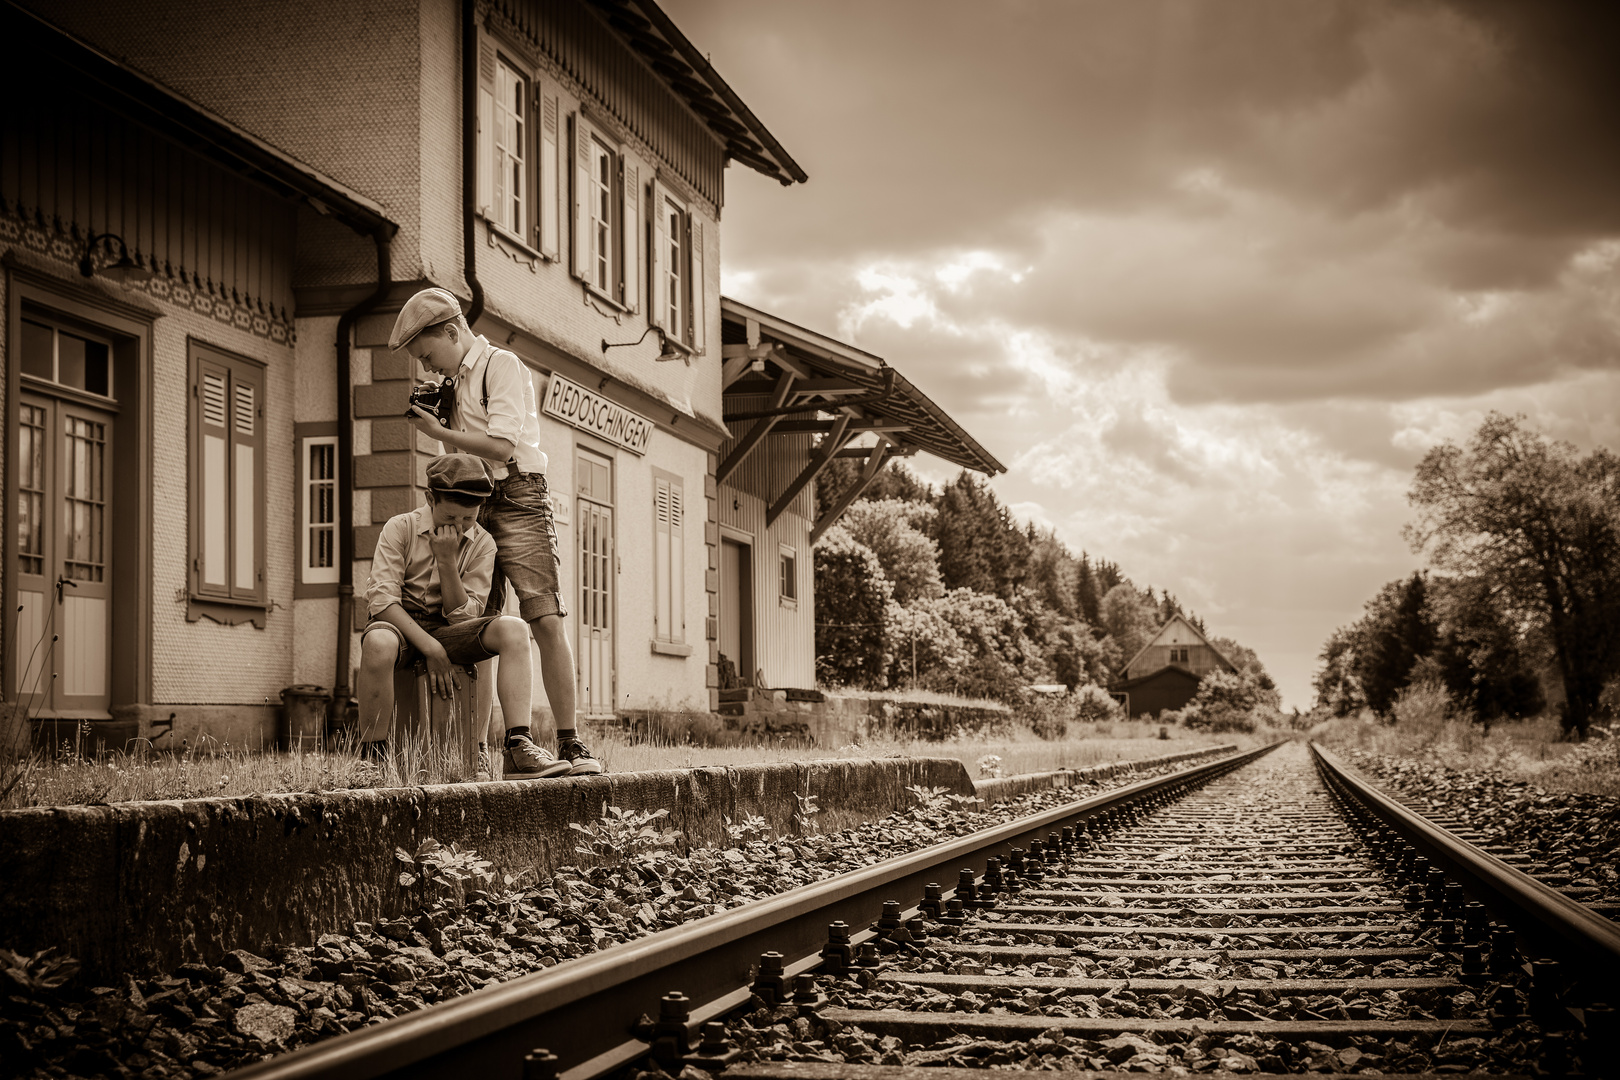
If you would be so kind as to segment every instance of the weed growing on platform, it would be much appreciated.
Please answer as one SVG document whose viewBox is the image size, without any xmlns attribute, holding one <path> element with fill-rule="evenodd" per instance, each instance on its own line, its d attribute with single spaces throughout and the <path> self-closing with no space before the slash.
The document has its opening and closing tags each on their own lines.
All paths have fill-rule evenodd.
<svg viewBox="0 0 1620 1080">
<path fill-rule="evenodd" d="M 668 815 L 668 810 L 636 811 L 608 805 L 599 820 L 586 825 L 570 821 L 569 828 L 583 835 L 586 842 L 576 845 L 575 852 L 596 859 L 603 865 L 621 865 L 650 850 L 673 847 L 682 835 L 676 830 L 655 827 L 654 823 Z"/>
</svg>

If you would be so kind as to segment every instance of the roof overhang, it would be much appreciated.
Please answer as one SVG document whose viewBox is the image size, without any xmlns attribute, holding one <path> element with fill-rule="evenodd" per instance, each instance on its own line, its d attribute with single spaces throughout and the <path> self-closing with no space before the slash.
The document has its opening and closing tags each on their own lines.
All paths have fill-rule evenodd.
<svg viewBox="0 0 1620 1080">
<path fill-rule="evenodd" d="M 0 0 L 0 29 L 18 63 L 49 68 L 75 76 L 75 86 L 100 103 L 230 171 L 285 198 L 300 199 L 363 235 L 391 237 L 399 230 L 380 205 L 185 98 L 106 53 L 38 17 L 9 0 Z"/>
<path fill-rule="evenodd" d="M 776 394 L 784 375 L 793 375 L 783 402 L 773 410 L 787 419 L 775 425 L 783 434 L 820 430 L 835 421 L 813 419 L 819 413 L 848 413 L 856 427 L 883 437 L 899 453 L 923 451 L 965 468 L 993 476 L 1007 469 L 929 397 L 881 358 L 727 297 L 722 297 L 723 385 L 726 398 Z M 759 410 L 727 405 L 724 419 L 733 426 L 760 419 Z"/>
<path fill-rule="evenodd" d="M 590 0 L 607 23 L 696 114 L 723 144 L 727 156 L 785 185 L 808 181 L 808 176 L 685 35 L 653 0 Z"/>
</svg>

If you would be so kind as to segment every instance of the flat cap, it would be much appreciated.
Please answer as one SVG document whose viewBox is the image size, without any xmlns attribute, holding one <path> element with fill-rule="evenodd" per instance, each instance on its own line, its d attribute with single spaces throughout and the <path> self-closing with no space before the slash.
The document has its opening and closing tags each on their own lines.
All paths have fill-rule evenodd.
<svg viewBox="0 0 1620 1080">
<path fill-rule="evenodd" d="M 405 302 L 396 320 L 389 342 L 389 350 L 397 350 L 405 346 L 425 328 L 453 319 L 462 314 L 459 302 L 454 295 L 441 288 L 427 288 L 416 293 Z"/>
<path fill-rule="evenodd" d="M 430 490 L 487 498 L 493 494 L 494 486 L 488 466 L 482 458 L 473 455 L 454 453 L 437 456 L 426 465 L 427 480 Z"/>
</svg>

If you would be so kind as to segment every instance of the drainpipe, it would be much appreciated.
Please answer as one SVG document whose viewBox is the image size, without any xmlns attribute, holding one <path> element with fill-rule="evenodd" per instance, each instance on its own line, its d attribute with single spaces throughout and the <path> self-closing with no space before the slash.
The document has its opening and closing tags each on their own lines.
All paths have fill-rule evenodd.
<svg viewBox="0 0 1620 1080">
<path fill-rule="evenodd" d="M 484 291 L 476 273 L 476 228 L 478 181 L 478 95 L 479 45 L 476 16 L 476 0 L 462 0 L 462 165 L 464 248 L 464 275 L 472 297 L 464 315 L 470 328 L 481 315 L 484 308 Z"/>
<path fill-rule="evenodd" d="M 354 583 L 353 497 L 354 421 L 352 414 L 352 332 L 358 318 L 378 305 L 386 298 L 392 284 L 391 243 L 398 227 L 389 225 L 372 234 L 377 256 L 377 286 L 373 293 L 342 314 L 336 333 L 338 442 L 336 470 L 337 484 L 337 557 L 339 570 L 337 634 L 332 718 L 341 720 L 351 696 L 350 678 Z"/>
</svg>

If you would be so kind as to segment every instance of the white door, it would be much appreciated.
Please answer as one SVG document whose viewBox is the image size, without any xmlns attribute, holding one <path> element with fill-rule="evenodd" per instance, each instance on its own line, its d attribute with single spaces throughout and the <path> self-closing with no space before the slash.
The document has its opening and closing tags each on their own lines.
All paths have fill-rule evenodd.
<svg viewBox="0 0 1620 1080">
<path fill-rule="evenodd" d="M 19 499 L 18 507 L 19 563 L 16 668 L 14 675 L 19 699 L 33 715 L 98 719 L 110 716 L 110 587 L 108 451 L 112 435 L 113 415 L 87 406 L 26 392 L 19 399 L 18 427 Z"/>
<path fill-rule="evenodd" d="M 615 698 L 614 602 L 617 571 L 613 521 L 613 472 L 611 459 L 583 449 L 579 450 L 577 492 L 578 504 L 579 599 L 577 652 L 579 712 L 588 717 L 612 716 Z"/>
</svg>

